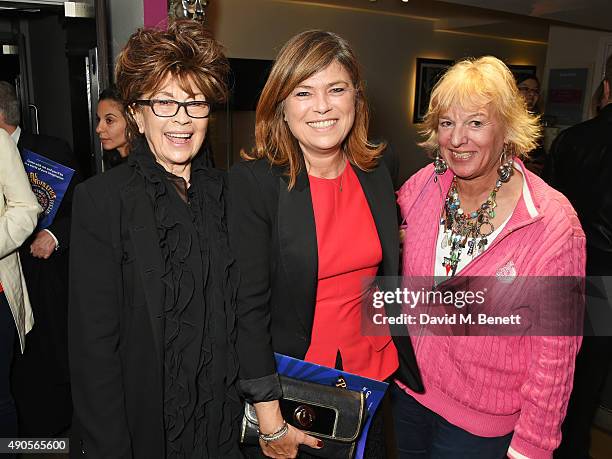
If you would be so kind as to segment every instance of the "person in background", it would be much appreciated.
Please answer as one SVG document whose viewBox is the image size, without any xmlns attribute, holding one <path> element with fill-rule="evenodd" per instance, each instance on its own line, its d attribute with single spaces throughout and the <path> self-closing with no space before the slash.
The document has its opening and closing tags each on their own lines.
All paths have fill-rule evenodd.
<svg viewBox="0 0 612 459">
<path fill-rule="evenodd" d="M 518 279 L 522 277 L 567 276 L 584 277 L 585 255 L 584 234 L 574 211 L 566 198 L 524 167 L 520 159 L 535 147 L 540 130 L 537 117 L 527 111 L 510 71 L 498 58 L 488 56 L 477 59 L 462 60 L 448 70 L 434 88 L 422 129 L 425 139 L 422 144 L 435 158 L 433 163 L 413 175 L 399 190 L 398 200 L 406 226 L 403 253 L 403 279 L 436 278 L 437 283 L 461 276 Z M 582 340 L 576 336 L 433 336 L 426 330 L 412 338 L 425 389 L 421 395 L 399 381 L 391 390 L 400 458 L 475 459 L 499 459 L 507 456 L 513 459 L 550 459 L 561 438 L 561 425 L 571 390 L 575 356 Z M 514 307 L 529 299 L 528 292 L 516 287 L 512 292 L 506 291 Z M 525 303 L 523 309 L 542 313 L 544 305 Z M 566 298 L 571 293 L 560 289 L 555 293 Z M 555 319 L 566 320 L 557 314 Z"/>
<path fill-rule="evenodd" d="M 536 114 L 542 113 L 539 106 L 541 88 L 539 79 L 534 75 L 521 75 L 517 80 L 517 86 L 521 96 L 525 102 L 527 110 L 531 113 Z"/>
<path fill-rule="evenodd" d="M 41 208 L 31 188 L 15 143 L 4 129 L 0 129 L 0 438 L 18 437 L 16 408 L 11 394 L 10 377 L 14 342 L 16 331 L 21 352 L 25 350 L 25 336 L 33 327 L 33 317 L 28 294 L 18 255 L 18 249 L 35 228 Z"/>
<path fill-rule="evenodd" d="M 220 46 L 200 22 L 183 20 L 171 23 L 166 30 L 143 28 L 132 35 L 118 57 L 115 74 L 121 96 L 128 108 L 127 120 L 132 140 L 128 161 L 81 184 L 75 191 L 70 272 L 69 337 L 70 367 L 74 406 L 73 430 L 77 438 L 70 446 L 90 458 L 164 459 L 169 458 L 239 458 L 238 426 L 243 409 L 235 384 L 239 370 L 235 347 L 235 296 L 239 275 L 230 253 L 226 217 L 226 182 L 224 173 L 206 167 L 204 155 L 198 154 L 207 134 L 211 105 L 226 100 L 229 65 Z"/>
<path fill-rule="evenodd" d="M 612 276 L 612 190 L 610 186 L 612 173 L 612 55 L 606 62 L 605 75 L 596 92 L 599 111 L 597 117 L 567 129 L 560 133 L 552 144 L 545 170 L 545 177 L 549 184 L 565 195 L 575 208 L 585 232 L 587 253 L 586 272 L 591 282 L 587 282 L 587 301 L 600 297 L 606 290 L 605 285 L 597 285 L 599 280 L 596 276 Z M 612 363 L 612 339 L 609 335 L 611 320 L 609 302 L 607 317 L 588 317 L 585 326 L 585 336 L 576 364 L 574 387 L 570 400 L 567 417 L 563 425 L 563 440 L 554 458 L 563 459 L 588 459 L 591 440 L 591 425 L 595 416 L 603 386 Z M 606 322 L 608 336 L 592 336 L 594 327 Z"/>
<path fill-rule="evenodd" d="M 390 174 L 380 156 L 385 145 L 368 142 L 368 106 L 356 56 L 347 41 L 332 32 L 310 30 L 291 38 L 280 51 L 257 105 L 255 134 L 257 150 L 245 161 L 234 165 L 230 172 L 230 237 L 241 274 L 241 283 L 238 293 L 238 349 L 241 365 L 240 388 L 247 400 L 253 402 L 259 423 L 261 449 L 245 450 L 247 456 L 295 457 L 300 443 L 315 449 L 324 443 L 284 423 L 278 401 L 282 394 L 274 358 L 274 352 L 380 380 L 387 379 L 399 369 L 398 378 L 420 391 L 420 382 L 409 338 L 402 336 L 395 345 L 390 336 L 361 336 L 361 306 L 364 293 L 363 277 L 382 275 L 396 276 L 398 270 L 399 240 L 394 191 Z M 366 457 L 386 457 L 382 421 L 380 411 L 374 419 L 366 447 Z"/>
<path fill-rule="evenodd" d="M 125 114 L 124 105 L 115 86 L 106 89 L 100 94 L 97 107 L 97 122 L 96 131 L 102 145 L 105 171 L 122 163 L 126 160 L 129 153 L 129 145 L 127 125 Z"/>
<path fill-rule="evenodd" d="M 539 79 L 534 75 L 521 75 L 517 80 L 517 86 L 520 94 L 525 102 L 527 110 L 531 113 L 538 116 L 541 114 L 540 103 L 540 93 L 541 87 Z M 538 138 L 536 146 L 525 159 L 524 164 L 530 171 L 538 175 L 541 175 L 546 159 L 546 153 L 543 144 L 543 138 Z"/>
<path fill-rule="evenodd" d="M 51 437 L 64 431 L 71 425 L 72 407 L 69 381 L 67 343 L 68 263 L 73 190 L 80 179 L 76 160 L 69 145 L 63 140 L 52 136 L 33 134 L 21 129 L 19 103 L 14 86 L 7 82 L 0 82 L 0 127 L 9 132 L 22 154 L 27 150 L 75 170 L 74 174 L 50 226 L 34 232 L 19 249 L 19 253 L 36 323 L 28 338 L 28 346 L 23 354 L 16 354 L 13 364 L 12 376 L 13 392 L 18 412 L 20 436 Z"/>
</svg>

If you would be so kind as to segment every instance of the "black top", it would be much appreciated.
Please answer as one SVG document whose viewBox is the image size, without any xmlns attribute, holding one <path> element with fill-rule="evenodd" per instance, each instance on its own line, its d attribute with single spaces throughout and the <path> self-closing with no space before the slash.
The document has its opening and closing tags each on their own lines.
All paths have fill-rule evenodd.
<svg viewBox="0 0 612 459">
<path fill-rule="evenodd" d="M 602 109 L 597 117 L 569 128 L 560 133 L 552 144 L 543 176 L 548 183 L 566 196 L 575 208 L 586 236 L 587 252 L 586 275 L 612 275 L 612 189 L 611 185 L 612 177 L 612 103 Z"/>
<path fill-rule="evenodd" d="M 71 291 L 69 318 L 71 371 L 75 412 L 75 430 L 88 457 L 125 457 L 142 458 L 193 457 L 201 458 L 238 457 L 238 424 L 241 414 L 241 406 L 235 386 L 238 370 L 235 349 L 235 293 L 237 286 L 237 272 L 230 254 L 226 228 L 225 181 L 221 173 L 204 167 L 199 156 L 194 159 L 187 205 L 181 198 L 161 167 L 155 161 L 145 141 L 134 145 L 128 163 L 84 182 L 75 192 L 71 262 Z"/>
<path fill-rule="evenodd" d="M 108 170 L 119 165 L 124 163 L 127 159 L 127 157 L 123 157 L 117 149 L 111 150 L 103 150 L 103 159 L 105 166 L 105 170 Z"/>
</svg>

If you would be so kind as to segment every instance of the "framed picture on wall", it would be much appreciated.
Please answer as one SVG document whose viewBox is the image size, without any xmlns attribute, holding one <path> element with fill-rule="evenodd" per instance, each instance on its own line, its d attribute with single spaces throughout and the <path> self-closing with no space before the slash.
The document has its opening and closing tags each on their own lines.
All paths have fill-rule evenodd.
<svg viewBox="0 0 612 459">
<path fill-rule="evenodd" d="M 537 68 L 536 66 L 528 65 L 508 65 L 509 68 L 517 81 L 526 77 L 533 77 L 537 76 L 537 71 L 536 73 Z"/>
<path fill-rule="evenodd" d="M 447 60 L 423 58 L 417 58 L 415 94 L 414 102 L 413 123 L 418 123 L 422 122 L 427 111 L 432 90 L 435 85 L 444 73 L 455 62 L 452 60 Z"/>
<path fill-rule="evenodd" d="M 586 91 L 588 76 L 588 68 L 571 68 L 569 69 L 549 69 L 548 89 L 545 112 L 547 117 L 552 119 L 557 126 L 571 126 L 582 121 L 583 110 L 585 100 L 587 100 Z"/>
</svg>

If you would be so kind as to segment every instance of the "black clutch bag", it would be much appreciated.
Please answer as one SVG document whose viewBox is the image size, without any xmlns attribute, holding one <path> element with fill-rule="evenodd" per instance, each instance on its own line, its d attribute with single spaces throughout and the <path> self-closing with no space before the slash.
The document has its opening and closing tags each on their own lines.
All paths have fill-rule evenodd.
<svg viewBox="0 0 612 459">
<path fill-rule="evenodd" d="M 323 440 L 324 446 L 320 449 L 311 448 L 300 444 L 300 450 L 317 457 L 330 458 L 342 458 L 349 459 L 353 457 L 357 440 L 361 431 L 365 418 L 365 397 L 363 393 L 340 387 L 327 386 L 286 377 L 280 375 L 280 380 L 283 392 L 283 398 L 279 400 L 281 412 L 286 422 L 310 435 L 314 436 Z M 250 403 L 245 403 L 245 410 L 241 430 L 241 442 L 247 445 L 259 445 L 258 423 L 254 407 Z"/>
</svg>

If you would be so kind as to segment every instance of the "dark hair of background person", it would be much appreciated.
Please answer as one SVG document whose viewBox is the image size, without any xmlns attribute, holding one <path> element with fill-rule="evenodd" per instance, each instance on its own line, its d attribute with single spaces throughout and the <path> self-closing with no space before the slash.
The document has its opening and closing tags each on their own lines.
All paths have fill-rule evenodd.
<svg viewBox="0 0 612 459">
<path fill-rule="evenodd" d="M 604 76 L 594 93 L 592 99 L 591 107 L 593 116 L 597 115 L 603 107 L 602 105 L 604 97 L 604 82 L 608 81 L 611 86 L 612 84 L 612 54 L 607 60 L 605 66 L 604 72 Z"/>
<path fill-rule="evenodd" d="M 11 83 L 4 81 L 0 81 L 0 111 L 5 119 L 5 123 L 14 126 L 18 126 L 20 123 L 20 107 L 18 98 L 14 87 Z"/>
<path fill-rule="evenodd" d="M 126 112 L 125 105 L 116 86 L 112 85 L 111 86 L 103 90 L 98 97 L 98 104 L 103 101 L 110 101 L 118 106 L 123 117 L 126 121 L 125 136 L 127 144 L 125 151 L 126 155 L 130 153 L 132 136 L 129 131 L 127 123 L 128 115 Z M 103 154 L 103 158 L 105 165 L 105 169 L 109 169 L 122 163 L 126 160 L 127 156 L 123 156 L 118 149 L 114 149 L 110 150 L 104 150 Z"/>
<path fill-rule="evenodd" d="M 111 86 L 102 91 L 99 96 L 99 101 L 106 100 L 110 100 L 118 103 L 122 105 L 123 106 L 124 104 L 120 94 L 116 86 Z"/>
<path fill-rule="evenodd" d="M 527 80 L 531 80 L 529 79 L 535 80 L 540 88 L 541 88 L 541 84 L 540 81 L 536 75 L 530 75 L 522 74 L 516 79 L 517 85 Z"/>
<path fill-rule="evenodd" d="M 203 24 L 190 20 L 180 20 L 171 23 L 167 30 L 147 29 L 140 29 L 133 34 L 118 57 L 115 69 L 115 79 L 120 96 L 128 108 L 126 117 L 130 141 L 140 135 L 138 128 L 132 114 L 131 106 L 135 101 L 153 93 L 163 86 L 167 78 L 171 76 L 177 79 L 181 88 L 190 95 L 193 91 L 192 85 L 202 92 L 206 101 L 212 104 L 224 102 L 228 96 L 227 78 L 230 66 L 224 55 L 223 50 Z M 203 35 L 209 40 L 202 40 Z"/>
<path fill-rule="evenodd" d="M 343 144 L 343 151 L 349 161 L 365 172 L 375 167 L 385 145 L 368 142 L 369 111 L 364 92 L 365 86 L 361 76 L 361 70 L 355 55 L 347 41 L 334 33 L 318 30 L 310 30 L 297 35 L 287 42 L 279 53 L 263 90 L 256 109 L 255 150 L 249 154 L 243 153 L 243 158 L 251 160 L 265 158 L 273 165 L 286 166 L 289 179 L 289 189 L 293 188 L 304 161 L 297 141 L 284 120 L 284 101 L 300 83 L 335 62 L 339 63 L 349 74 L 355 91 L 355 120 L 352 128 Z"/>
</svg>

